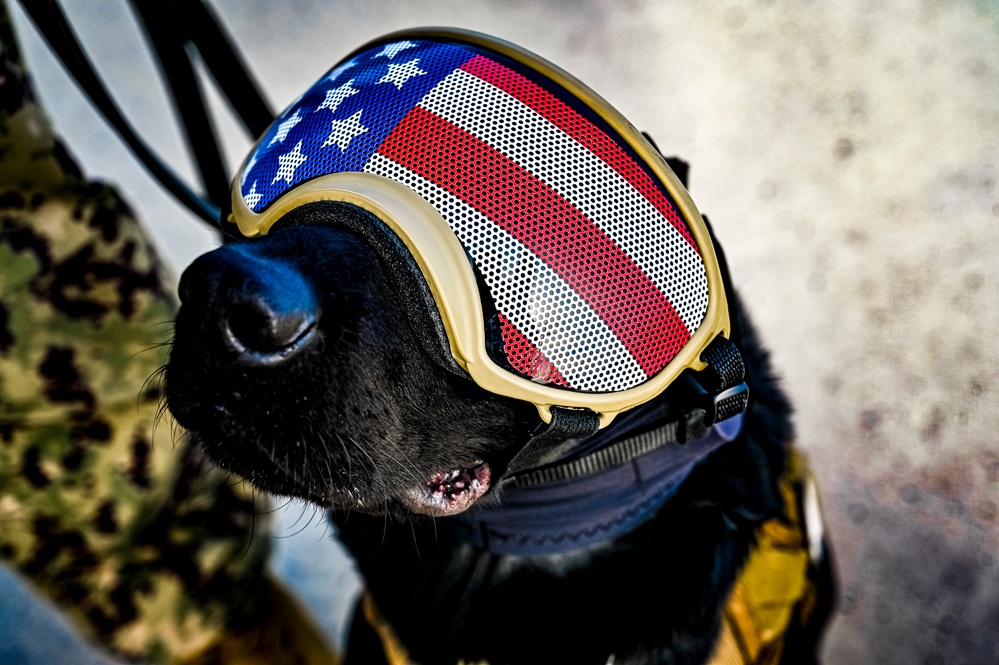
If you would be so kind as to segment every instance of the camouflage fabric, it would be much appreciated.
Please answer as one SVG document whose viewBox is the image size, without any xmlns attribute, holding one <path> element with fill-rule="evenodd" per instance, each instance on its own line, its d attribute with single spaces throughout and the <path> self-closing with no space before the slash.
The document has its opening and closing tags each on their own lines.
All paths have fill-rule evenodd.
<svg viewBox="0 0 999 665">
<path fill-rule="evenodd" d="M 88 636 L 124 658 L 153 662 L 243 663 L 330 662 L 330 653 L 282 587 L 266 576 L 265 565 L 269 550 L 264 499 L 228 476 L 211 468 L 162 413 L 157 373 L 164 360 L 174 308 L 172 284 L 127 206 L 111 187 L 86 181 L 53 135 L 28 86 L 5 7 L 0 5 L 0 434 L 0 555 L 44 594 L 54 600 Z"/>
</svg>

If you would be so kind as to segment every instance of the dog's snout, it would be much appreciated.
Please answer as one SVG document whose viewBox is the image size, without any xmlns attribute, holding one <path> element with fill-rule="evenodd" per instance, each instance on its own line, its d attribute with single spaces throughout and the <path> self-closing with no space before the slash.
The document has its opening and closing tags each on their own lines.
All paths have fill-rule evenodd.
<svg viewBox="0 0 999 665">
<path fill-rule="evenodd" d="M 313 289 L 297 269 L 282 260 L 258 255 L 252 245 L 235 244 L 221 248 L 199 258 L 182 276 L 180 293 L 185 306 L 193 307 L 214 320 L 215 325 L 207 325 L 208 330 L 218 330 L 223 344 L 236 354 L 240 361 L 249 364 L 274 364 L 290 357 L 308 345 L 315 335 L 320 311 Z"/>
</svg>

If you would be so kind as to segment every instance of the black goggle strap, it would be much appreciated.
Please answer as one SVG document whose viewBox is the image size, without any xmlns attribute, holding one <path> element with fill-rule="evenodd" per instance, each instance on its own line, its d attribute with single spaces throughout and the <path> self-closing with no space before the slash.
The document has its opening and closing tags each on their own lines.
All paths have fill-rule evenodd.
<svg viewBox="0 0 999 665">
<path fill-rule="evenodd" d="M 147 35 L 169 85 L 173 101 L 181 118 L 189 150 L 194 155 L 209 201 L 181 180 L 138 135 L 116 105 L 86 55 L 56 0 L 20 0 L 20 4 L 48 45 L 94 106 L 154 178 L 185 207 L 225 235 L 231 235 L 232 231 L 222 217 L 222 211 L 228 207 L 229 187 L 216 138 L 186 46 L 194 45 L 225 96 L 252 137 L 261 134 L 273 119 L 273 114 L 224 31 L 201 0 L 169 0 L 163 5 L 131 0 L 145 26 Z"/>
<path fill-rule="evenodd" d="M 684 371 L 669 389 L 685 395 L 680 417 L 653 430 L 620 440 L 577 459 L 538 466 L 543 460 L 557 455 L 558 448 L 569 441 L 594 434 L 599 429 L 599 415 L 590 410 L 553 407 L 551 424 L 541 426 L 512 460 L 502 481 L 505 486 L 533 486 L 580 477 L 625 464 L 640 456 L 667 445 L 685 443 L 702 437 L 713 424 L 747 411 L 749 399 L 749 388 L 746 382 L 746 368 L 740 351 L 741 333 L 727 263 L 721 244 L 715 241 L 714 246 L 731 312 L 731 339 L 718 336 L 699 356 L 708 366 L 699 372 Z M 674 159 L 669 164 L 675 171 L 679 169 L 686 186 L 687 163 Z M 714 232 L 705 216 L 704 222 L 714 240 Z"/>
<path fill-rule="evenodd" d="M 590 436 L 596 433 L 599 428 L 599 415 L 591 410 L 553 406 L 550 410 L 552 417 L 550 422 L 539 427 L 527 442 L 514 456 L 508 466 L 503 482 L 505 484 L 511 481 L 516 475 L 536 466 L 557 453 L 559 447 L 569 441 Z"/>
<path fill-rule="evenodd" d="M 744 412 L 748 405 L 749 389 L 744 380 L 745 367 L 738 348 L 729 340 L 719 335 L 700 356 L 709 366 L 700 372 L 686 372 L 673 384 L 686 394 L 680 416 L 654 430 L 620 440 L 581 457 L 567 461 L 544 464 L 544 460 L 557 457 L 559 448 L 567 442 L 593 435 L 599 428 L 599 414 L 586 409 L 551 408 L 552 421 L 537 431 L 511 461 L 502 485 L 521 487 L 542 485 L 589 475 L 627 463 L 638 457 L 670 444 L 683 444 L 703 437 L 712 425 Z"/>
</svg>

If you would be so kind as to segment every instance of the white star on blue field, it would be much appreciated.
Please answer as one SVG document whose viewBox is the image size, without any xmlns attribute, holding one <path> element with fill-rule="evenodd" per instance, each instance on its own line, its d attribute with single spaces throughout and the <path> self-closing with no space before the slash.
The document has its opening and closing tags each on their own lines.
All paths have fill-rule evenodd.
<svg viewBox="0 0 999 665">
<path fill-rule="evenodd" d="M 291 187 L 317 176 L 340 172 L 359 172 L 398 123 L 435 85 L 476 54 L 472 50 L 451 44 L 408 40 L 377 46 L 354 56 L 330 71 L 306 93 L 281 114 L 262 138 L 241 172 L 241 193 L 247 206 L 259 213 Z"/>
</svg>

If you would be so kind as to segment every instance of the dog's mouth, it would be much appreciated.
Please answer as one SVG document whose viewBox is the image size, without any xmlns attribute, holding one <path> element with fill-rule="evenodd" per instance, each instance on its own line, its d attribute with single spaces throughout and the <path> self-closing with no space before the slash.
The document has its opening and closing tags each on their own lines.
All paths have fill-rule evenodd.
<svg viewBox="0 0 999 665">
<path fill-rule="evenodd" d="M 435 474 L 425 483 L 412 488 L 401 497 L 401 503 L 413 513 L 436 517 L 451 516 L 462 512 L 468 508 L 490 488 L 491 473 L 489 465 L 479 460 L 467 467 L 441 471 Z"/>
</svg>

